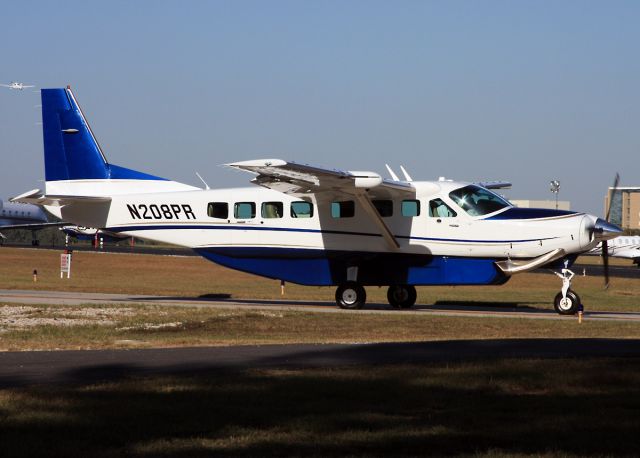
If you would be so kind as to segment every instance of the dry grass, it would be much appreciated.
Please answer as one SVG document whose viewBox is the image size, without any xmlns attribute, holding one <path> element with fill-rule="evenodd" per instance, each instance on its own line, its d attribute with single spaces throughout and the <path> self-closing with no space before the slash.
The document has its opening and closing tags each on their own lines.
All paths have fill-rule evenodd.
<svg viewBox="0 0 640 458">
<path fill-rule="evenodd" d="M 207 308 L 130 305 L 80 306 L 75 307 L 44 305 L 19 308 L 0 304 L 0 350 L 107 348 L 138 346 L 226 345 L 276 343 L 334 343 L 438 340 L 466 338 L 482 339 L 554 337 L 558 338 L 603 337 L 637 338 L 640 334 L 640 322 L 587 322 L 579 327 L 574 320 L 557 321 L 522 319 L 451 317 L 439 317 L 426 314 L 409 314 L 377 315 L 353 313 L 327 313 L 278 311 L 222 310 Z M 191 297 L 207 294 L 227 294 L 234 298 L 280 299 L 279 283 L 223 268 L 196 257 L 177 257 L 77 252 L 74 256 L 72 278 L 61 280 L 58 274 L 58 251 L 2 248 L 0 252 L 0 288 L 103 292 Z M 543 274 L 526 274 L 517 276 L 505 286 L 419 288 L 419 301 L 429 304 L 438 301 L 454 301 L 466 304 L 508 304 L 526 307 L 550 309 L 549 300 L 556 294 L 557 278 Z M 602 291 L 600 278 L 576 277 L 576 286 L 589 310 L 639 310 L 640 282 L 629 279 L 616 279 L 613 289 Z M 334 289 L 291 285 L 287 289 L 286 299 L 331 300 Z M 385 289 L 367 288 L 370 302 L 386 302 Z M 40 281 L 34 284 L 30 275 L 35 267 Z"/>
<path fill-rule="evenodd" d="M 75 291 L 195 297 L 206 294 L 227 294 L 234 298 L 279 299 L 280 295 L 279 282 L 223 268 L 198 257 L 181 257 L 80 252 L 74 252 L 72 278 L 61 280 L 59 276 L 59 250 L 16 249 L 0 247 L 0 289 L 30 289 L 64 291 Z M 560 286 L 559 280 L 553 276 L 538 273 L 517 275 L 504 286 L 464 287 L 419 287 L 418 303 L 431 304 L 441 301 L 450 301 L 496 303 L 512 303 L 546 309 L 552 308 L 552 301 Z M 640 309 L 640 283 L 635 279 L 614 278 L 610 290 L 603 291 L 601 277 L 583 277 L 578 275 L 574 280 L 574 285 L 588 310 L 616 310 L 627 311 Z M 334 287 L 309 287 L 287 284 L 286 299 L 333 301 Z M 368 302 L 386 303 L 386 288 L 368 287 Z M 33 284 L 32 273 L 34 269 L 38 269 L 38 282 Z"/>
<path fill-rule="evenodd" d="M 351 343 L 396 342 L 475 339 L 541 338 L 638 338 L 640 334 L 640 323 L 636 321 L 628 322 L 586 321 L 580 326 L 576 320 L 537 320 L 522 318 L 483 318 L 435 316 L 428 314 L 381 314 L 299 312 L 270 310 L 230 310 L 201 307 L 174 307 L 145 305 L 65 306 L 0 306 L 0 350 L 91 349 L 134 347 L 160 347 L 256 344 L 309 343 Z"/>
</svg>

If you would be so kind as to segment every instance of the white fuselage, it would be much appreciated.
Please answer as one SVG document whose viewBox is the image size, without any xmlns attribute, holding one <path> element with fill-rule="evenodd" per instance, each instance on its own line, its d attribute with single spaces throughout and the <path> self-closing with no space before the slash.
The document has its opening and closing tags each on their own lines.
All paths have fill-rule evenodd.
<svg viewBox="0 0 640 458">
<path fill-rule="evenodd" d="M 581 252 L 595 246 L 587 226 L 593 217 L 580 213 L 538 218 L 493 219 L 505 210 L 479 217 L 470 216 L 449 198 L 448 192 L 466 184 L 451 182 L 414 182 L 416 193 L 414 199 L 420 202 L 420 215 L 405 217 L 402 213 L 402 199 L 393 200 L 393 215 L 382 219 L 400 244 L 398 249 L 389 245 L 355 199 L 354 217 L 336 218 L 332 217 L 332 201 L 346 201 L 344 194 L 337 196 L 310 194 L 307 200 L 313 204 L 313 216 L 309 218 L 294 218 L 291 214 L 291 203 L 302 200 L 276 191 L 255 186 L 248 188 L 209 190 L 190 189 L 185 191 L 146 192 L 131 194 L 114 193 L 105 189 L 105 195 L 111 195 L 110 205 L 100 208 L 78 205 L 63 208 L 60 215 L 65 220 L 85 226 L 102 228 L 127 235 L 194 248 L 221 247 L 260 247 L 388 253 L 398 253 L 487 258 L 533 258 L 558 248 L 564 249 L 568 254 Z M 429 216 L 429 201 L 440 198 L 457 213 L 455 217 Z M 228 203 L 228 218 L 217 218 L 207 215 L 208 204 L 215 203 Z M 255 203 L 255 218 L 246 218 L 233 214 L 237 203 Z M 283 215 L 262 215 L 262 205 L 267 202 L 282 203 Z"/>
</svg>

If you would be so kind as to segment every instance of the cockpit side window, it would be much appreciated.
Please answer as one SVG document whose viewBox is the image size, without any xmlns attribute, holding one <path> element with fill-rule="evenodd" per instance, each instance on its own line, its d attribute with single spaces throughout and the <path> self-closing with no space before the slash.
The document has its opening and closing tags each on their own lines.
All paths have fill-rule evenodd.
<svg viewBox="0 0 640 458">
<path fill-rule="evenodd" d="M 440 198 L 429 201 L 429 217 L 436 217 L 440 218 L 445 217 L 456 217 L 457 213 L 452 209 L 443 201 Z"/>
<path fill-rule="evenodd" d="M 457 189 L 449 193 L 449 197 L 466 212 L 471 216 L 480 216 L 489 214 L 510 206 L 508 202 L 498 195 L 484 188 L 474 185 L 469 185 L 462 188 Z"/>
</svg>

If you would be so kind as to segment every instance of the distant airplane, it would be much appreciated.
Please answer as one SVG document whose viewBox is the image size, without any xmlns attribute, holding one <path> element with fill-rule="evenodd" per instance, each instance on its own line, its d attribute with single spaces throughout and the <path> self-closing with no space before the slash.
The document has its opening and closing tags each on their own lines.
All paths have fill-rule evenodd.
<svg viewBox="0 0 640 458">
<path fill-rule="evenodd" d="M 37 245 L 38 241 L 35 235 L 36 230 L 49 226 L 58 226 L 61 224 L 49 222 L 47 215 L 43 208 L 37 205 L 20 203 L 14 203 L 7 201 L 0 201 L 0 229 L 31 229 L 33 235 L 32 244 Z M 1 232 L 0 234 L 0 240 L 7 238 Z"/>
<path fill-rule="evenodd" d="M 640 236 L 620 236 L 608 241 L 608 256 L 630 259 L 640 268 Z M 602 251 L 600 243 L 598 246 L 588 252 L 589 255 L 601 255 Z"/>
<path fill-rule="evenodd" d="M 545 266 L 557 270 L 563 286 L 552 301 L 558 314 L 578 314 L 581 299 L 570 287 L 574 273 L 568 269 L 578 256 L 603 242 L 604 275 L 608 283 L 607 241 L 621 234 L 622 230 L 605 219 L 579 212 L 545 209 L 517 208 L 488 188 L 500 189 L 504 184 L 481 185 L 450 181 L 413 181 L 407 172 L 401 181 L 394 173 L 389 181 L 374 172 L 330 169 L 276 159 L 264 159 L 231 163 L 227 166 L 252 173 L 254 187 L 235 189 L 202 189 L 112 164 L 107 160 L 69 87 L 41 90 L 46 190 L 31 190 L 11 200 L 43 205 L 57 217 L 78 225 L 101 228 L 124 235 L 189 247 L 209 260 L 234 269 L 274 279 L 315 286 L 338 286 L 334 296 L 340 308 L 359 309 L 366 303 L 365 286 L 387 286 L 387 300 L 394 308 L 409 308 L 416 302 L 416 285 L 501 285 L 515 275 Z M 185 153 L 178 153 L 174 160 L 182 160 Z"/>
<path fill-rule="evenodd" d="M 1 84 L 0 82 L 0 86 L 5 87 L 16 90 L 22 90 L 26 88 L 31 88 L 36 86 L 32 85 L 26 85 L 25 83 L 17 82 L 11 82 L 8 84 Z"/>
</svg>

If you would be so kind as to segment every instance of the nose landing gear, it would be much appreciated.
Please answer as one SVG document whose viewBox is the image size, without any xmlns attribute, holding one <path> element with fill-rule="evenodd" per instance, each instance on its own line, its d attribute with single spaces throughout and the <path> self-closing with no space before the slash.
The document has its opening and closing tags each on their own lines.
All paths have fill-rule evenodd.
<svg viewBox="0 0 640 458">
<path fill-rule="evenodd" d="M 554 300 L 554 307 L 557 312 L 562 315 L 573 315 L 577 313 L 581 303 L 579 296 L 574 291 L 570 289 L 572 279 L 575 275 L 571 270 L 567 268 L 567 263 L 565 263 L 565 267 L 559 272 L 554 272 L 560 279 L 561 277 L 563 283 L 561 291 L 556 296 Z"/>
</svg>

